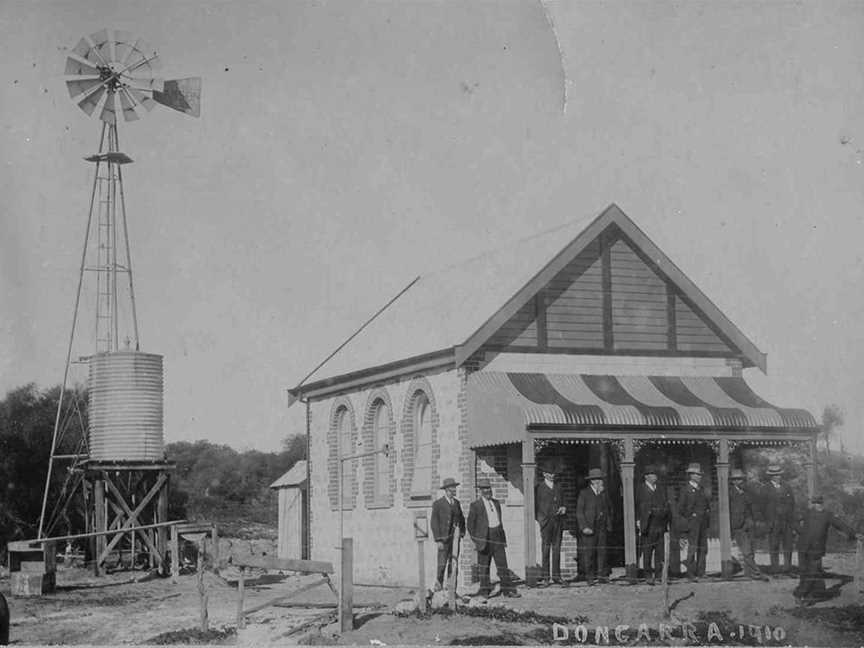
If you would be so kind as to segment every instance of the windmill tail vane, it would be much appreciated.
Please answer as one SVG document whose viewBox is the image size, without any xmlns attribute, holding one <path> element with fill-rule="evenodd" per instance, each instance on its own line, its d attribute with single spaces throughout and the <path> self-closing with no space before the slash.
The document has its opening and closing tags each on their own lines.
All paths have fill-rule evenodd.
<svg viewBox="0 0 864 648">
<path fill-rule="evenodd" d="M 70 96 L 88 116 L 98 112 L 100 120 L 111 125 L 117 124 L 117 113 L 121 112 L 125 121 L 135 121 L 159 104 L 194 117 L 200 117 L 201 77 L 166 80 L 156 75 L 161 68 L 161 62 L 155 49 L 144 41 L 123 30 L 103 29 L 87 37 L 82 37 L 67 57 L 65 69 L 66 83 Z"/>
</svg>

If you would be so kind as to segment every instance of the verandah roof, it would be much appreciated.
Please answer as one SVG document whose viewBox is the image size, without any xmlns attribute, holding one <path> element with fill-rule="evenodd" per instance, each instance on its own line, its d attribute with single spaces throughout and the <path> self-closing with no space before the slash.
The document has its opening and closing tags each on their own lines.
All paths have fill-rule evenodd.
<svg viewBox="0 0 864 648">
<path fill-rule="evenodd" d="M 757 395 L 741 377 L 616 376 L 602 375 L 477 372 L 468 381 L 468 414 L 469 446 L 476 447 L 523 441 L 528 426 L 569 426 L 581 428 L 683 429 L 736 430 L 759 429 L 801 431 L 818 429 L 818 423 L 807 410 L 780 408 L 772 405 Z"/>
</svg>

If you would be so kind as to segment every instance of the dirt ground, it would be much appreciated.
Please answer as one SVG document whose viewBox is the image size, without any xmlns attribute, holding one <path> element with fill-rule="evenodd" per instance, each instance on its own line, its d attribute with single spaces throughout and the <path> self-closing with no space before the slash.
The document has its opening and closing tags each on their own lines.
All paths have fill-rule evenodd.
<svg viewBox="0 0 864 648">
<path fill-rule="evenodd" d="M 195 574 L 182 575 L 177 583 L 142 572 L 122 572 L 97 578 L 81 568 L 59 568 L 57 592 L 42 597 L 10 598 L 8 577 L 0 577 L 0 589 L 10 601 L 12 645 L 203 643 L 226 645 L 287 645 L 296 644 L 389 645 L 578 644 L 605 643 L 608 627 L 610 645 L 677 645 L 710 644 L 864 646 L 864 594 L 849 579 L 833 578 L 826 582 L 835 597 L 806 608 L 796 607 L 791 593 L 797 580 L 779 577 L 768 582 L 703 578 L 697 583 L 672 581 L 669 600 L 674 604 L 671 620 L 664 618 L 664 589 L 643 584 L 627 585 L 620 581 L 590 589 L 581 583 L 567 588 L 521 589 L 522 599 L 492 598 L 484 605 L 464 609 L 464 613 L 400 617 L 393 615 L 394 605 L 414 593 L 407 588 L 355 587 L 355 630 L 341 636 L 334 634 L 334 594 L 323 584 L 288 600 L 293 607 L 267 606 L 248 616 L 245 629 L 236 629 L 237 597 L 236 584 L 211 573 L 204 573 L 211 633 L 203 638 L 195 630 L 200 622 L 200 601 Z M 316 581 L 318 576 L 264 575 L 246 587 L 246 610 Z M 824 569 L 836 574 L 853 574 L 854 556 L 827 556 Z M 665 636 L 658 635 L 659 623 L 669 624 Z M 552 622 L 559 623 L 556 642 Z"/>
</svg>

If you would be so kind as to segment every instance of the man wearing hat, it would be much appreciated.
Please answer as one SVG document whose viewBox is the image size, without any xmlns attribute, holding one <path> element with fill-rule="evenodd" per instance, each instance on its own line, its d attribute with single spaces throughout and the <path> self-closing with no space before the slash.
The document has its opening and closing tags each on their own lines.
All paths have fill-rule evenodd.
<svg viewBox="0 0 864 648">
<path fill-rule="evenodd" d="M 562 586 L 560 566 L 560 555 L 563 524 L 566 508 L 563 504 L 564 500 L 561 485 L 555 482 L 556 473 L 551 466 L 542 469 L 543 481 L 538 484 L 535 489 L 535 519 L 539 524 L 542 542 L 542 574 L 539 585 L 548 585 L 550 578 L 550 552 L 551 554 L 551 581 Z"/>
<path fill-rule="evenodd" d="M 580 541 L 583 546 L 583 556 L 586 578 L 588 585 L 597 585 L 598 573 L 604 582 L 609 582 L 605 576 L 606 568 L 607 533 L 611 531 L 611 520 L 610 507 L 604 487 L 605 476 L 600 469 L 589 469 L 588 477 L 589 485 L 582 490 L 577 501 L 576 513 L 577 523 L 581 533 Z"/>
<path fill-rule="evenodd" d="M 491 485 L 488 479 L 482 478 L 477 483 L 481 496 L 470 505 L 467 523 L 467 530 L 476 547 L 478 558 L 480 585 L 479 595 L 487 596 L 491 593 L 490 576 L 490 566 L 493 559 L 501 582 L 501 588 L 503 596 L 520 597 L 512 582 L 506 559 L 506 537 L 503 527 L 500 502 L 493 498 Z"/>
<path fill-rule="evenodd" d="M 825 591 L 825 583 L 821 576 L 821 560 L 825 553 L 828 531 L 832 526 L 840 532 L 845 533 L 849 539 L 864 539 L 864 535 L 855 533 L 853 528 L 824 508 L 824 501 L 822 495 L 816 495 L 810 499 L 810 506 L 803 520 L 798 539 L 799 584 L 793 592 L 798 602 L 809 604 L 816 602 L 819 593 Z"/>
<path fill-rule="evenodd" d="M 768 580 L 761 573 L 754 559 L 754 553 L 750 534 L 754 524 L 753 508 L 751 495 L 745 488 L 746 476 L 741 469 L 733 469 L 730 474 L 729 501 L 731 534 L 741 554 L 745 575 L 754 580 Z"/>
<path fill-rule="evenodd" d="M 663 561 L 663 537 L 666 530 L 669 518 L 669 506 L 665 489 L 658 486 L 657 467 L 650 465 L 644 470 L 644 482 L 637 487 L 635 496 L 636 508 L 636 524 L 639 535 L 641 553 L 643 557 L 643 564 L 648 580 L 648 585 L 655 585 L 655 579 L 662 577 Z"/>
<path fill-rule="evenodd" d="M 451 561 L 455 532 L 458 527 L 460 539 L 465 536 L 466 526 L 460 502 L 456 498 L 456 488 L 460 483 L 449 477 L 444 479 L 441 488 L 445 494 L 433 503 L 431 518 L 431 527 L 437 546 L 437 574 L 435 586 L 435 591 L 441 591 L 445 572 L 449 576 L 452 571 Z"/>
<path fill-rule="evenodd" d="M 710 505 L 710 500 L 701 485 L 703 472 L 699 463 L 691 463 L 687 470 L 689 480 L 683 489 L 679 501 L 678 510 L 680 530 L 686 534 L 688 542 L 688 555 L 685 563 L 688 577 L 691 581 L 695 581 L 699 576 L 704 576 L 707 552 L 707 533 L 709 521 Z"/>
<path fill-rule="evenodd" d="M 768 465 L 767 474 L 769 481 L 764 489 L 765 519 L 768 528 L 770 561 L 772 574 L 779 572 L 779 552 L 782 546 L 784 561 L 783 572 L 788 573 L 791 568 L 791 564 L 793 541 L 793 531 L 795 527 L 795 502 L 794 495 L 790 486 L 782 481 L 783 470 L 780 465 Z"/>
</svg>

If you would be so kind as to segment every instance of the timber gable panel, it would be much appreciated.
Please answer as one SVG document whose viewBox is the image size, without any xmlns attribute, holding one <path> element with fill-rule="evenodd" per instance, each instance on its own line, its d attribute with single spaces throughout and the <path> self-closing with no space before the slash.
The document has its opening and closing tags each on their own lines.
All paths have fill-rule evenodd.
<svg viewBox="0 0 864 648">
<path fill-rule="evenodd" d="M 500 351 L 544 353 L 574 353 L 668 355 L 719 356 L 740 357 L 741 352 L 718 332 L 718 328 L 682 296 L 680 288 L 656 266 L 646 254 L 615 225 L 611 225 L 583 249 L 488 340 L 484 347 Z"/>
</svg>

